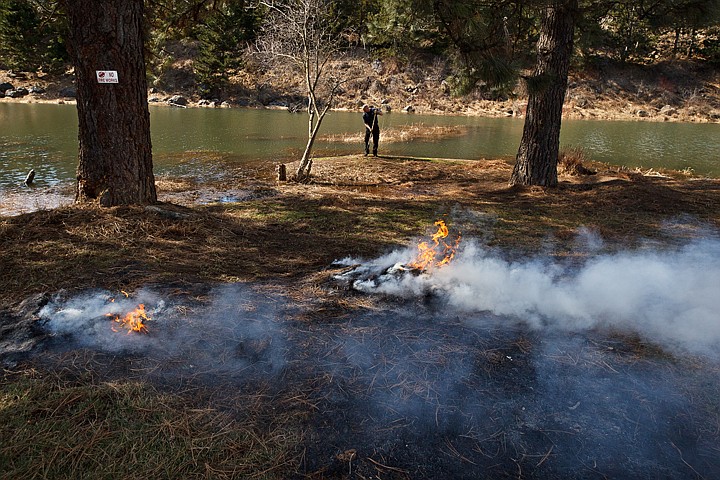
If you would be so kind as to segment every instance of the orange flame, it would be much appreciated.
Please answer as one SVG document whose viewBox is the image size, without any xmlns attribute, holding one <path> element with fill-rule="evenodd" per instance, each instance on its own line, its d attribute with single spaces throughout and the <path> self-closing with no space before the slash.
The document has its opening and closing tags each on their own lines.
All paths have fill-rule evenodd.
<svg viewBox="0 0 720 480">
<path fill-rule="evenodd" d="M 454 257 L 461 238 L 459 234 L 452 246 L 443 240 L 449 236 L 449 229 L 443 220 L 438 220 L 433 224 L 439 228 L 436 233 L 432 235 L 431 239 L 432 243 L 426 242 L 421 242 L 418 246 L 419 251 L 417 257 L 411 262 L 406 265 L 410 267 L 425 270 L 435 267 L 441 267 L 448 264 Z"/>
<path fill-rule="evenodd" d="M 144 322 L 150 320 L 150 318 L 146 312 L 144 304 L 139 304 L 136 309 L 128 313 L 122 318 L 118 315 L 109 313 L 105 316 L 111 317 L 113 321 L 119 324 L 126 329 L 128 334 L 134 332 L 149 333 Z M 113 331 L 121 331 L 113 327 Z"/>
</svg>

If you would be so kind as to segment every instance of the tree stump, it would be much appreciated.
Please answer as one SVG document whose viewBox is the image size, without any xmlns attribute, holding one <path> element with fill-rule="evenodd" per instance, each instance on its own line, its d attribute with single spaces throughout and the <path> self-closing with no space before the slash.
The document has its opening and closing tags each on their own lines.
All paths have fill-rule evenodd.
<svg viewBox="0 0 720 480">
<path fill-rule="evenodd" d="M 277 180 L 280 182 L 286 182 L 287 180 L 287 169 L 285 164 L 278 164 L 276 167 L 277 176 Z"/>
<path fill-rule="evenodd" d="M 35 170 L 33 169 L 31 169 L 27 175 L 24 183 L 28 186 L 29 186 L 33 183 L 35 176 Z"/>
</svg>

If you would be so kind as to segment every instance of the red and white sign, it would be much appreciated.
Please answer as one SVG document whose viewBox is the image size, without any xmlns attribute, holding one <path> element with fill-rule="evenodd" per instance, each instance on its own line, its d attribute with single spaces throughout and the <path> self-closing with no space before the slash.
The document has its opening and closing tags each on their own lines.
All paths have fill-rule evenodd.
<svg viewBox="0 0 720 480">
<path fill-rule="evenodd" d="M 96 74 L 98 83 L 119 83 L 117 71 L 96 71 Z"/>
</svg>

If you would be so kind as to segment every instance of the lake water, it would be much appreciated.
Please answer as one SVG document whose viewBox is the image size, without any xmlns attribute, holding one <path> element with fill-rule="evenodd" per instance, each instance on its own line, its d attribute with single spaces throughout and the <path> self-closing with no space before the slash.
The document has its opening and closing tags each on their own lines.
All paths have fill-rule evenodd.
<svg viewBox="0 0 720 480">
<path fill-rule="evenodd" d="M 291 114 L 286 111 L 241 109 L 183 109 L 151 106 L 151 123 L 155 174 L 205 176 L 222 174 L 223 166 L 266 162 L 270 164 L 297 159 L 304 148 L 307 132 L 307 117 L 303 114 Z M 12 197 L 15 203 L 22 203 L 23 195 L 34 193 L 35 202 L 39 192 L 50 199 L 59 188 L 73 185 L 78 152 L 76 106 L 68 105 L 0 103 L 0 197 L 0 204 Z M 562 127 L 561 145 L 566 146 L 581 146 L 591 159 L 629 167 L 690 169 L 701 175 L 720 177 L 720 125 L 673 123 L 565 120 Z M 472 159 L 511 158 L 516 154 L 523 129 L 523 119 L 452 116 L 429 116 L 394 113 L 380 117 L 381 130 L 403 125 L 462 125 L 465 132 L 462 136 L 430 140 L 390 143 L 381 141 L 380 154 Z M 325 120 L 321 135 L 362 133 L 361 113 L 331 112 Z M 314 149 L 317 156 L 361 152 L 362 145 L 319 141 Z M 28 189 L 23 183 L 30 168 L 36 171 L 35 189 Z"/>
</svg>

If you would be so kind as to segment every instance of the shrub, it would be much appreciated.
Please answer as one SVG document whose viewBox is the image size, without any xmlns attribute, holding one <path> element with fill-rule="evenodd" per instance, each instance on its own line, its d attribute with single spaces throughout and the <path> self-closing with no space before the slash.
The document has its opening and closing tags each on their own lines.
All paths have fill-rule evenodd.
<svg viewBox="0 0 720 480">
<path fill-rule="evenodd" d="M 564 147 L 560 150 L 558 158 L 558 173 L 574 176 L 583 175 L 594 175 L 596 172 L 586 168 L 583 164 L 589 160 L 583 147 L 579 146 L 570 146 L 568 147 Z"/>
</svg>

